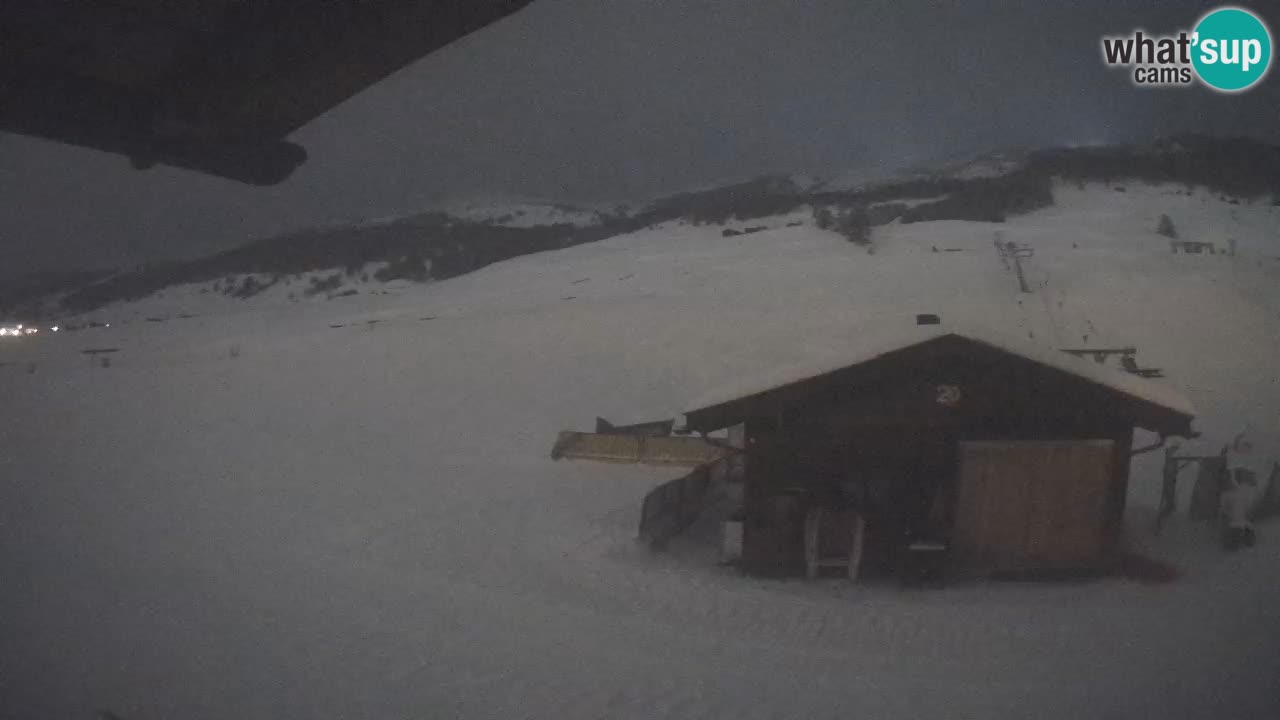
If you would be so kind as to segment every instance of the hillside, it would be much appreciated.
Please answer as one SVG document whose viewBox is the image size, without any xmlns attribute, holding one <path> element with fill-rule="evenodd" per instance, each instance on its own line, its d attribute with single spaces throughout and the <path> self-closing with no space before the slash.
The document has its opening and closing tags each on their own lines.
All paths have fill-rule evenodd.
<svg viewBox="0 0 1280 720">
<path fill-rule="evenodd" d="M 1246 140 L 1180 136 L 1145 146 L 1076 147 L 1014 153 L 991 153 L 905 178 L 860 184 L 816 181 L 798 177 L 770 177 L 659 198 L 637 209 L 617 208 L 609 212 L 553 204 L 520 202 L 459 204 L 448 209 L 295 232 L 254 242 L 195 261 L 164 263 L 111 273 L 53 273 L 0 292 L 0 313 L 32 320 L 94 311 L 114 302 L 138 300 L 176 286 L 208 283 L 207 289 L 243 300 L 306 274 L 344 275 L 324 296 L 360 288 L 347 281 L 368 272 L 380 272 L 379 280 L 427 281 L 455 277 L 508 258 L 589 243 L 669 222 L 694 224 L 744 222 L 810 208 L 865 213 L 869 225 L 954 220 L 1000 222 L 1053 204 L 1052 182 L 1171 183 L 1212 190 L 1228 201 L 1280 199 L 1280 148 Z M 61 277 L 62 281 L 50 285 L 46 277 Z"/>
<path fill-rule="evenodd" d="M 1280 526 L 1265 524 L 1252 552 L 1223 556 L 1209 530 L 1179 520 L 1157 539 L 1148 530 L 1161 479 L 1154 454 L 1135 459 L 1129 507 L 1129 541 L 1180 569 L 1179 581 L 1154 587 L 1116 578 L 1085 583 L 973 584 L 914 594 L 883 586 L 750 580 L 717 565 L 696 536 L 656 557 L 633 544 L 640 499 L 673 471 L 552 461 L 547 453 L 558 430 L 589 428 L 598 414 L 619 422 L 670 417 L 722 382 L 848 346 L 878 328 L 910 323 L 919 311 L 1026 336 L 1048 346 L 1128 344 L 1198 406 L 1200 438 L 1185 451 L 1212 453 L 1246 422 L 1260 430 L 1268 457 L 1277 458 L 1280 210 L 1258 181 L 1222 178 L 1223 187 L 1134 181 L 1142 167 L 1091 181 L 1112 160 L 1066 154 L 1026 160 L 1064 175 L 1044 188 L 1054 201 L 997 218 L 930 220 L 959 192 L 976 199 L 1008 177 L 921 181 L 910 194 L 868 189 L 859 202 L 928 199 L 875 229 L 866 248 L 813 225 L 813 212 L 781 183 L 746 193 L 680 198 L 628 219 L 639 227 L 600 240 L 507 259 L 435 282 L 358 280 L 381 265 L 361 264 L 347 297 L 289 299 L 329 269 L 238 299 L 203 289 L 209 278 L 81 315 L 113 325 L 0 344 L 4 484 L 0 484 L 0 664 L 8 706 L 17 717 L 76 717 L 104 708 L 125 717 L 482 717 L 579 718 L 730 717 L 1275 717 Z M 1164 214 L 1184 239 L 1236 245 L 1236 254 L 1175 255 L 1156 228 Z M 1025 294 L 992 248 L 996 236 L 1032 247 Z M 1191 172 L 1154 155 L 1150 172 Z"/>
</svg>

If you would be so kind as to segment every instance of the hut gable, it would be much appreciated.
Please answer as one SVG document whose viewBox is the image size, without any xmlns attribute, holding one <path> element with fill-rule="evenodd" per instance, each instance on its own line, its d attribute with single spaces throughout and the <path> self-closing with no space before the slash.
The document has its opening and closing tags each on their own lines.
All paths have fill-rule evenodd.
<svg viewBox="0 0 1280 720">
<path fill-rule="evenodd" d="M 1071 423 L 1092 424 L 1100 420 L 1125 423 L 1165 435 L 1189 436 L 1195 410 L 1191 403 L 1175 389 L 1038 344 L 985 331 L 924 325 L 901 332 L 806 349 L 804 360 L 735 381 L 700 398 L 683 415 L 686 430 L 704 432 L 738 424 L 752 418 L 779 416 L 802 410 L 806 414 L 856 406 L 860 416 L 927 424 L 952 419 L 1002 416 L 1011 424 L 1052 416 L 1058 426 Z"/>
</svg>

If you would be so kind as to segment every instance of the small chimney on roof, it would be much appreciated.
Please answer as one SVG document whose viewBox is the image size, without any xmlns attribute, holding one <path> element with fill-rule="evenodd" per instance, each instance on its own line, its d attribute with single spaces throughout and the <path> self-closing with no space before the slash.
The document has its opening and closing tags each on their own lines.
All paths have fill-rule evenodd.
<svg viewBox="0 0 1280 720">
<path fill-rule="evenodd" d="M 916 325 L 939 325 L 941 321 L 938 315 L 934 314 L 916 314 Z"/>
</svg>

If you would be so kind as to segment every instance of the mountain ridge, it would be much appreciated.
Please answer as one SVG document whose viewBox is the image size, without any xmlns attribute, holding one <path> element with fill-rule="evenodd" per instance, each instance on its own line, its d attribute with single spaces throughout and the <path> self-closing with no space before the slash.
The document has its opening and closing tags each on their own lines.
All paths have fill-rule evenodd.
<svg viewBox="0 0 1280 720">
<path fill-rule="evenodd" d="M 318 272 L 358 273 L 372 264 L 378 280 L 443 281 L 513 257 L 594 242 L 666 222 L 718 224 L 786 214 L 803 207 L 865 210 L 870 225 L 955 220 L 997 222 L 1054 204 L 1051 181 L 1149 182 L 1202 186 L 1232 198 L 1270 197 L 1280 203 L 1280 147 L 1248 139 L 1187 135 L 1161 139 L 1149 144 L 1059 147 L 1030 151 L 992 151 L 935 171 L 851 187 L 836 187 L 797 176 L 775 175 L 661 197 L 637 209 L 592 210 L 565 204 L 520 202 L 450 208 L 282 233 L 194 260 L 153 263 L 118 272 L 44 272 L 0 292 L 0 313 L 42 318 L 91 312 L 111 303 L 141 299 L 175 285 L 216 281 L 235 276 L 253 276 L 221 290 L 229 296 L 248 298 L 289 277 Z"/>
</svg>

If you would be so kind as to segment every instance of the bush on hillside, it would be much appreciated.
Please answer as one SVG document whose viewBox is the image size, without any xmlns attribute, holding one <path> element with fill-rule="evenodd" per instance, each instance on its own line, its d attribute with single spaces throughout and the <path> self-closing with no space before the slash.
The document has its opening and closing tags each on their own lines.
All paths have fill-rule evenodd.
<svg viewBox="0 0 1280 720">
<path fill-rule="evenodd" d="M 231 288 L 229 285 L 229 295 L 238 299 L 247 299 L 264 291 L 271 286 L 274 282 L 261 282 L 256 276 L 250 275 L 244 278 L 238 287 Z"/>
<path fill-rule="evenodd" d="M 849 241 L 858 245 L 868 245 L 871 241 L 871 223 L 865 206 L 859 205 L 841 214 L 838 218 L 835 229 Z"/>
<path fill-rule="evenodd" d="M 304 292 L 305 296 L 310 297 L 315 295 L 329 292 L 335 290 L 342 285 L 343 277 L 341 273 L 334 273 L 324 278 L 312 277 L 310 281 L 310 285 Z"/>
<path fill-rule="evenodd" d="M 813 212 L 814 225 L 820 229 L 829 230 L 834 226 L 835 222 L 834 213 L 827 207 L 814 207 Z"/>
</svg>

